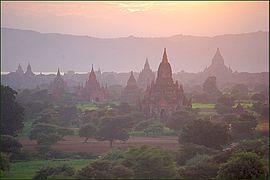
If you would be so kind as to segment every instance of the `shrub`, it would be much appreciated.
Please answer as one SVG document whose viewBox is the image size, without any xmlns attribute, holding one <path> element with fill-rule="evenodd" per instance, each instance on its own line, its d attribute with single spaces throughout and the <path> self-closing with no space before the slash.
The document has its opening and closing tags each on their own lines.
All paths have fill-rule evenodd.
<svg viewBox="0 0 270 180">
<path fill-rule="evenodd" d="M 265 170 L 263 164 L 260 159 L 255 153 L 249 152 L 241 152 L 234 154 L 225 164 L 221 165 L 220 169 L 218 172 L 218 178 L 225 179 L 256 179 L 263 178 L 265 175 Z"/>
<path fill-rule="evenodd" d="M 16 140 L 13 136 L 7 135 L 1 135 L 0 146 L 0 150 L 1 152 L 10 153 L 15 153 L 20 151 L 22 146 L 20 142 Z"/>
<path fill-rule="evenodd" d="M 134 177 L 137 178 L 157 179 L 164 178 L 175 178 L 177 174 L 176 166 L 175 165 L 173 161 L 172 153 L 170 152 L 157 147 L 153 147 L 144 145 L 144 146 L 130 148 L 124 155 L 124 156 L 122 164 L 127 167 L 133 170 L 134 172 Z"/>
<path fill-rule="evenodd" d="M 62 178 L 60 179 L 65 179 L 69 178 L 75 174 L 75 169 L 67 165 L 63 165 L 61 166 L 53 167 L 49 167 L 43 168 L 37 171 L 34 177 L 33 176 L 33 180 L 43 180 L 51 178 L 53 179 L 57 177 Z"/>
<path fill-rule="evenodd" d="M 181 145 L 180 149 L 176 152 L 176 163 L 181 166 L 186 164 L 186 162 L 194 157 L 194 156 L 199 155 L 203 155 L 203 154 L 207 155 L 214 154 L 218 153 L 218 151 L 214 149 L 208 148 L 204 146 L 200 145 L 193 144 L 191 143 L 187 143 L 189 144 L 185 144 Z"/>
<path fill-rule="evenodd" d="M 180 136 L 179 141 L 183 140 L 185 142 L 189 142 L 201 145 L 207 146 L 207 147 L 220 149 L 223 145 L 227 144 L 229 140 L 229 136 L 228 127 L 224 124 L 213 122 L 206 120 L 193 120 L 186 124 Z"/>
</svg>

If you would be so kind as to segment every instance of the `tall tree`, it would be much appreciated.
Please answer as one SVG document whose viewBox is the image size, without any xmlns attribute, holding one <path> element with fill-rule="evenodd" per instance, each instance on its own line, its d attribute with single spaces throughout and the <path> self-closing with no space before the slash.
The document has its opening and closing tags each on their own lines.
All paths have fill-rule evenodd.
<svg viewBox="0 0 270 180">
<path fill-rule="evenodd" d="M 105 117 L 101 119 L 101 122 L 98 130 L 96 136 L 97 139 L 101 141 L 106 141 L 106 140 L 110 141 L 110 146 L 112 149 L 113 141 L 115 140 L 119 140 L 126 141 L 128 138 L 127 129 L 131 128 L 132 126 L 132 121 L 130 121 L 129 116 L 125 116 L 121 115 L 123 116 L 115 116 Z"/>
<path fill-rule="evenodd" d="M 16 102 L 16 96 L 17 92 L 10 88 L 11 87 L 1 85 L 1 134 L 15 135 L 23 128 L 23 124 L 24 108 Z"/>
</svg>

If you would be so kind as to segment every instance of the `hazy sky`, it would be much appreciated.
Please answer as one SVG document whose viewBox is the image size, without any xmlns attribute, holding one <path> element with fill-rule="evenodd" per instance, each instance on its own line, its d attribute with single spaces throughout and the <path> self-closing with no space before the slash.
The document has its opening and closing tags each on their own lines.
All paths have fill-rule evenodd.
<svg viewBox="0 0 270 180">
<path fill-rule="evenodd" d="M 133 35 L 146 37 L 147 36 L 155 37 L 162 36 L 169 36 L 177 34 L 196 35 L 211 36 L 223 34 L 250 32 L 261 30 L 268 31 L 269 27 L 269 9 L 267 1 L 263 2 L 190 2 L 122 2 L 68 2 L 1 2 L 1 9 L 2 27 L 36 30 L 42 32 L 52 32 L 101 37 L 116 37 Z"/>
</svg>

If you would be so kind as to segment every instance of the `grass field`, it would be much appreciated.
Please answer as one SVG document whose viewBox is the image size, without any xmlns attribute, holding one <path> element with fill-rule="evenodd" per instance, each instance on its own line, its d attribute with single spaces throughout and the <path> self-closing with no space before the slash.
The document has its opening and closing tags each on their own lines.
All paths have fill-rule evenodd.
<svg viewBox="0 0 270 180">
<path fill-rule="evenodd" d="M 78 109 L 82 110 L 80 111 L 92 110 L 96 110 L 99 108 L 94 104 L 88 103 L 90 104 L 78 104 L 76 105 Z"/>
<path fill-rule="evenodd" d="M 197 109 L 195 108 L 202 109 L 214 109 L 215 108 L 215 104 L 209 103 L 193 103 L 192 106 L 192 108 Z"/>
<path fill-rule="evenodd" d="M 252 108 L 253 105 L 252 102 L 242 102 L 240 103 L 243 108 L 246 109 Z M 236 107 L 238 103 L 237 103 L 232 107 L 235 108 Z"/>
<path fill-rule="evenodd" d="M 85 160 L 81 159 L 83 160 L 45 160 L 27 161 L 11 163 L 10 171 L 9 172 L 5 172 L 2 174 L 1 175 L 1 179 L 33 179 L 31 178 L 35 175 L 36 171 L 43 167 L 51 166 L 55 166 L 62 165 L 66 164 L 73 167 L 77 170 L 85 166 L 94 160 Z"/>
</svg>

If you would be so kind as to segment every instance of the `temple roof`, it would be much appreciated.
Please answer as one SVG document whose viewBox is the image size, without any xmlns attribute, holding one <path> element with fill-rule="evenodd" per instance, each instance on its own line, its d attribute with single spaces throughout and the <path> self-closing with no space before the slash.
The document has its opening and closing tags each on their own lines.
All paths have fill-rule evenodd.
<svg viewBox="0 0 270 180">
<path fill-rule="evenodd" d="M 28 63 L 27 69 L 25 73 L 25 75 L 34 75 L 34 73 L 32 71 L 30 63 Z"/>
<path fill-rule="evenodd" d="M 129 88 L 133 87 L 132 88 L 136 87 L 137 89 L 137 83 L 135 78 L 133 74 L 133 71 L 131 71 L 131 74 L 127 82 L 127 86 L 125 87 Z"/>
<path fill-rule="evenodd" d="M 157 83 L 165 83 L 165 84 L 169 83 L 173 83 L 172 75 L 172 71 L 171 66 L 168 61 L 166 50 L 166 48 L 164 48 L 164 51 L 162 61 L 159 66 L 158 70 Z"/>
<path fill-rule="evenodd" d="M 25 73 L 24 72 L 20 64 L 19 63 L 18 69 L 17 67 L 16 73 L 21 74 Z"/>
<path fill-rule="evenodd" d="M 212 65 L 225 65 L 224 62 L 224 60 L 220 52 L 219 48 L 217 48 L 216 52 L 212 60 Z"/>
</svg>

